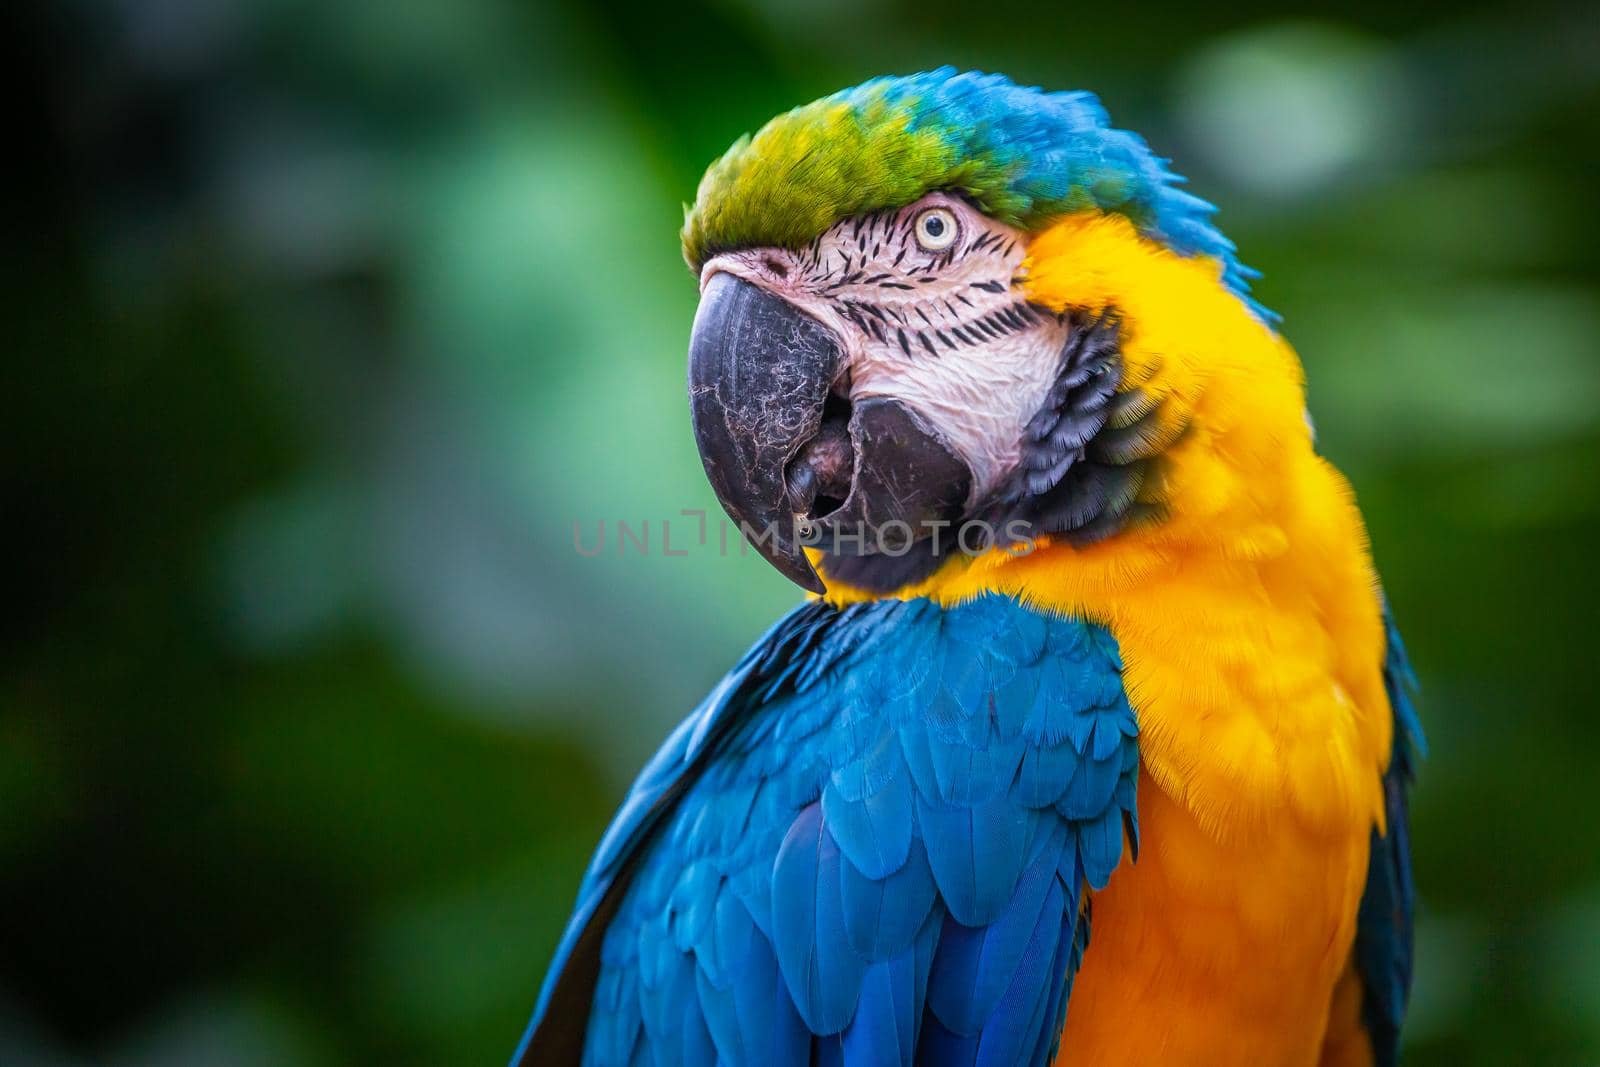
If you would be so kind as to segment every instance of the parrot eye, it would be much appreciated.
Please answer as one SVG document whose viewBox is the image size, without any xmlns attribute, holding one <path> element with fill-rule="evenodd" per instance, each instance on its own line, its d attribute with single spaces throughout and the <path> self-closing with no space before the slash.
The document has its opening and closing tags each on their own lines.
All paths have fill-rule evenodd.
<svg viewBox="0 0 1600 1067">
<path fill-rule="evenodd" d="M 946 208 L 934 207 L 922 211 L 915 220 L 914 229 L 915 237 L 919 247 L 928 252 L 939 252 L 948 249 L 954 242 L 958 233 L 958 227 L 954 214 Z"/>
</svg>

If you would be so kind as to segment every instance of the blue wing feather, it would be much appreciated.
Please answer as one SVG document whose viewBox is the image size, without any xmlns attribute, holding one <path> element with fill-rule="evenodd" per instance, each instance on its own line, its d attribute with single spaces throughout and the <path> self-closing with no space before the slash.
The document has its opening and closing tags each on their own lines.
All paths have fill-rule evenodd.
<svg viewBox="0 0 1600 1067">
<path fill-rule="evenodd" d="M 1063 937 L 1070 937 L 1070 924 L 1062 921 L 1069 894 L 1052 871 L 1047 879 L 1045 900 L 1003 995 L 991 1006 L 986 1023 L 982 1028 L 977 1058 L 978 1067 L 1008 1067 L 1022 1062 L 1022 1053 L 1033 1045 L 1042 1026 L 1046 1006 L 1055 1000 L 1055 992 L 1064 978 L 1058 965 L 1059 950 Z"/>
<path fill-rule="evenodd" d="M 841 867 L 841 890 L 846 928 L 853 948 L 865 959 L 876 962 L 900 954 L 923 927 L 936 899 L 937 889 L 920 838 L 913 836 L 906 860 L 898 870 L 880 880 L 874 880 L 848 862 Z"/>
<path fill-rule="evenodd" d="M 817 603 L 801 608 L 774 627 L 674 734 L 642 773 L 587 873 L 574 915 L 515 1063 L 629 1064 L 653 1056 L 658 1064 L 718 1065 L 835 1063 L 848 1067 L 925 1063 L 1044 1064 L 1055 1046 L 1070 982 L 1087 940 L 1084 894 L 1121 861 L 1124 827 L 1133 832 L 1138 730 L 1122 686 L 1115 642 L 1097 625 L 1038 612 L 989 595 L 950 609 L 924 601 L 888 601 L 837 610 Z"/>
<path fill-rule="evenodd" d="M 772 873 L 774 943 L 782 971 L 802 1017 L 814 1034 L 833 1034 L 842 1031 L 852 1017 L 868 962 L 851 948 L 845 926 L 840 878 L 841 852 L 824 825 L 819 805 L 811 804 L 801 812 L 789 830 L 776 857 Z"/>
<path fill-rule="evenodd" d="M 916 946 L 908 945 L 897 957 L 872 964 L 864 977 L 854 1018 L 844 1034 L 841 1049 L 843 1061 L 856 1067 L 911 1067 L 914 1061 L 917 1029 L 921 1013 Z"/>
<path fill-rule="evenodd" d="M 1009 905 L 997 920 L 986 926 L 965 926 L 952 917 L 946 921 L 939 970 L 933 975 L 928 1004 L 934 1015 L 956 1034 L 977 1034 L 1011 984 L 1025 952 L 1030 948 L 1056 878 L 1060 841 L 1035 858 L 1017 883 Z M 1057 901 L 1053 914 L 1048 916 L 1053 945 L 1056 930 L 1061 924 L 1060 905 Z"/>
<path fill-rule="evenodd" d="M 1362 1015 L 1373 1049 L 1375 1067 L 1394 1067 L 1398 1059 L 1399 1035 L 1411 987 L 1415 898 L 1410 855 L 1408 794 L 1417 758 L 1425 753 L 1425 743 L 1413 696 L 1417 684 L 1388 604 L 1383 608 L 1387 637 L 1384 680 L 1395 722 L 1391 762 L 1384 778 L 1387 834 L 1372 834 L 1368 878 L 1359 910 L 1355 960 L 1364 988 Z"/>
<path fill-rule="evenodd" d="M 887 777 L 875 791 L 852 802 L 832 781 L 822 793 L 822 810 L 833 837 L 859 871 L 870 879 L 884 879 L 904 865 L 910 849 L 913 824 L 913 800 L 908 771 L 887 770 Z M 891 756 L 898 763 L 898 752 Z"/>
</svg>

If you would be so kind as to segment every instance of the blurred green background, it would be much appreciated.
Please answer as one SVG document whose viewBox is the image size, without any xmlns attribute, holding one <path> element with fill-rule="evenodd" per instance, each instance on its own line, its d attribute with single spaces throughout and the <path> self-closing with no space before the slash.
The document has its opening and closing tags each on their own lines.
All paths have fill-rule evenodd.
<svg viewBox="0 0 1600 1067">
<path fill-rule="evenodd" d="M 675 245 L 681 207 L 712 156 L 772 113 L 872 75 L 952 63 L 1100 93 L 1119 124 L 1140 130 L 1211 198 L 1307 363 L 1322 447 L 1357 484 L 1391 596 L 1421 676 L 1432 750 L 1415 802 L 1420 958 L 1408 1057 L 1411 1064 L 1600 1063 L 1600 712 L 1595 695 L 1600 515 L 1600 221 L 1600 20 L 1582 5 L 1326 3 L 1290 20 L 1254 2 L 1217 7 L 1167 0 L 1099 5 L 729 1 L 636 11 L 492 0 L 70 0 L 8 8 L 14 80 L 3 308 L 10 349 L 3 463 L 9 546 L 0 735 L 0 1064 L 499 1064 L 514 1045 L 592 846 L 629 778 L 660 738 L 796 593 L 756 558 L 662 555 L 660 521 L 684 508 L 714 508 L 688 435 L 681 363 L 696 293 Z M 651 553 L 579 555 L 572 538 L 621 521 L 651 523 Z"/>
</svg>

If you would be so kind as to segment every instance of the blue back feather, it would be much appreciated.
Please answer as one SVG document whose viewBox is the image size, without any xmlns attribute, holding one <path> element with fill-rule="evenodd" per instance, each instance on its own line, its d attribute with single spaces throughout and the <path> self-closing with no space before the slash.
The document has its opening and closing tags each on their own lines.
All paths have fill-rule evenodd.
<svg viewBox="0 0 1600 1067">
<path fill-rule="evenodd" d="M 1384 615 L 1387 637 L 1384 682 L 1395 720 L 1391 762 L 1385 777 L 1387 836 L 1373 832 L 1367 881 L 1358 916 L 1356 964 L 1364 986 L 1363 1017 L 1373 1048 L 1375 1067 L 1394 1067 L 1398 1059 L 1399 1038 L 1412 980 L 1415 891 L 1411 868 L 1408 794 L 1418 757 L 1426 754 L 1425 741 L 1413 699 L 1417 683 L 1391 612 L 1385 604 Z"/>
</svg>

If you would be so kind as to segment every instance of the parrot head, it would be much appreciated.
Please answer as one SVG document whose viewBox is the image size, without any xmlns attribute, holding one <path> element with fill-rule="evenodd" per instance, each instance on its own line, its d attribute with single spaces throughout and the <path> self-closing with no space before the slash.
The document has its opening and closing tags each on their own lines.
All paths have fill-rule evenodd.
<svg viewBox="0 0 1600 1067">
<path fill-rule="evenodd" d="M 1002 77 L 944 70 L 865 83 L 777 117 L 711 165 L 686 216 L 681 242 L 702 289 L 689 347 L 690 414 L 711 486 L 746 536 L 782 573 L 814 593 L 835 582 L 884 593 L 925 579 L 952 560 L 1043 543 L 1090 545 L 1165 513 L 1172 492 L 1162 462 L 1193 424 L 1216 351 L 1242 330 L 1256 350 L 1272 335 L 1268 315 L 1248 298 L 1248 271 L 1210 220 L 1212 206 L 1176 187 L 1181 181 L 1133 134 L 1113 129 L 1093 95 L 1022 88 Z M 1297 388 L 1297 365 L 1290 352 L 1276 377 Z"/>
</svg>

